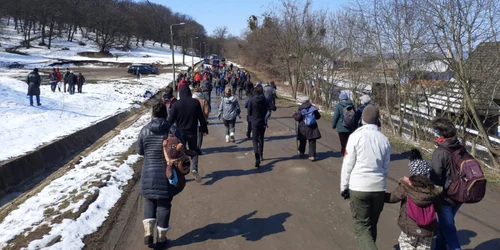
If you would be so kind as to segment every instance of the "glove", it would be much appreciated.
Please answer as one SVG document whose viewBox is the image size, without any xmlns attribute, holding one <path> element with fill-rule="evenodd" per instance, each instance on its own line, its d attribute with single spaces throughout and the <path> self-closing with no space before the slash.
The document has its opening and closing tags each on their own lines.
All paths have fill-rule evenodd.
<svg viewBox="0 0 500 250">
<path fill-rule="evenodd" d="M 346 189 L 342 191 L 341 194 L 341 195 L 344 199 L 345 200 L 350 199 L 350 196 L 349 189 Z"/>
</svg>

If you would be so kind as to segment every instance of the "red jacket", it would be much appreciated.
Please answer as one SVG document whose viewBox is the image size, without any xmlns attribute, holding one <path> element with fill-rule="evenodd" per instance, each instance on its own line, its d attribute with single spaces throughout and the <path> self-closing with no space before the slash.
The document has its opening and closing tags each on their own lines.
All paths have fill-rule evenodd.
<svg viewBox="0 0 500 250">
<path fill-rule="evenodd" d="M 183 79 L 179 82 L 178 87 L 178 89 L 182 89 L 181 88 L 184 84 L 188 84 L 188 82 L 184 79 Z"/>
<path fill-rule="evenodd" d="M 62 76 L 60 72 L 59 71 L 55 72 L 57 73 L 57 81 L 60 82 L 62 81 Z"/>
<path fill-rule="evenodd" d="M 196 82 L 200 82 L 201 81 L 201 77 L 199 73 L 196 73 L 194 77 L 194 78 Z"/>
</svg>

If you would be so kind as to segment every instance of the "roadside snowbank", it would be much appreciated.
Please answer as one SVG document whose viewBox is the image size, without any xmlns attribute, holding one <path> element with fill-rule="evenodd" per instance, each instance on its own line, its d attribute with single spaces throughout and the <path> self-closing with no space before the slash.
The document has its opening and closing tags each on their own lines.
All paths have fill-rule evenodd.
<svg viewBox="0 0 500 250">
<path fill-rule="evenodd" d="M 85 236 L 94 232 L 100 227 L 107 217 L 110 209 L 114 206 L 121 196 L 124 188 L 133 175 L 132 165 L 140 160 L 140 156 L 133 154 L 124 160 L 120 158 L 136 141 L 141 128 L 150 121 L 150 114 L 146 114 L 131 126 L 123 130 L 117 135 L 98 149 L 82 159 L 80 163 L 59 178 L 54 180 L 41 191 L 20 205 L 6 217 L 0 225 L 0 248 L 6 247 L 8 242 L 18 235 L 31 233 L 41 226 L 48 226 L 51 231 L 40 239 L 30 242 L 28 249 L 80 249 L 84 247 L 83 240 Z M 97 194 L 96 200 L 90 203 L 85 211 L 79 211 L 86 201 Z M 67 218 L 64 214 L 74 214 L 78 217 L 74 219 Z M 57 237 L 61 237 L 54 245 L 46 246 Z M 63 216 L 62 220 L 57 220 L 58 216 Z"/>
<path fill-rule="evenodd" d="M 0 121 L 0 137 L 5 145 L 9 146 L 0 152 L 0 162 L 9 158 L 18 156 L 33 150 L 42 145 L 87 127 L 101 120 L 131 108 L 135 102 L 144 102 L 148 99 L 143 96 L 148 89 L 153 93 L 166 86 L 172 79 L 172 74 L 162 74 L 164 75 L 146 77 L 142 78 L 139 83 L 132 79 L 119 79 L 106 82 L 102 81 L 97 84 L 87 84 L 83 86 L 83 93 L 71 95 L 56 91 L 55 93 L 50 91 L 50 86 L 41 85 L 41 107 L 30 107 L 27 95 L 27 84 L 22 81 L 4 77 L 0 77 Z"/>
</svg>

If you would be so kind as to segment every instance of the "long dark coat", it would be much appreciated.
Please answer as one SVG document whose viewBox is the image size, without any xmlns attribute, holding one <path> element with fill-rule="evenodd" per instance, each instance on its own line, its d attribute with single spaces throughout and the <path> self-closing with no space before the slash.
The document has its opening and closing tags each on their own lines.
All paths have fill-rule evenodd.
<svg viewBox="0 0 500 250">
<path fill-rule="evenodd" d="M 298 131 L 297 136 L 298 140 L 308 140 L 319 139 L 321 138 L 321 134 L 319 130 L 317 122 L 315 125 L 308 126 L 305 124 L 303 115 L 302 115 L 301 111 L 305 109 L 308 109 L 313 105 L 309 102 L 303 104 L 299 106 L 298 112 L 293 113 L 293 117 L 298 123 L 299 121 L 298 127 Z M 314 113 L 316 120 L 320 119 L 321 115 L 318 110 L 315 110 Z"/>
<path fill-rule="evenodd" d="M 38 72 L 33 71 L 28 75 L 27 79 L 28 89 L 28 95 L 40 95 L 40 88 L 41 80 L 40 76 Z"/>
</svg>

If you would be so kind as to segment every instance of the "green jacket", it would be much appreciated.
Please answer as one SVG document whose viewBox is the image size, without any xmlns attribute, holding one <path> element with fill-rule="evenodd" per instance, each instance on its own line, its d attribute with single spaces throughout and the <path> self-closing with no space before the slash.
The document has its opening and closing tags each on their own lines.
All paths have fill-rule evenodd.
<svg viewBox="0 0 500 250">
<path fill-rule="evenodd" d="M 332 128 L 338 130 L 336 131 L 340 133 L 345 132 L 353 132 L 343 126 L 343 111 L 344 107 L 351 105 L 354 106 L 353 102 L 349 100 L 347 100 L 336 104 L 334 107 L 334 113 L 332 123 Z"/>
</svg>

